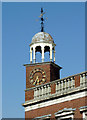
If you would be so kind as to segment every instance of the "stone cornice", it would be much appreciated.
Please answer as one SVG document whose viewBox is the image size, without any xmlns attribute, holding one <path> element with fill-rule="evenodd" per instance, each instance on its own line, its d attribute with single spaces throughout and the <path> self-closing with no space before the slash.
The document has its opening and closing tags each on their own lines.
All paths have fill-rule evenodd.
<svg viewBox="0 0 87 120">
<path fill-rule="evenodd" d="M 42 63 L 37 63 L 27 64 L 23 64 L 23 66 L 27 66 L 25 67 L 30 66 L 40 65 L 51 64 L 59 68 L 60 69 L 61 69 L 63 68 L 53 62 L 40 62 Z"/>
</svg>

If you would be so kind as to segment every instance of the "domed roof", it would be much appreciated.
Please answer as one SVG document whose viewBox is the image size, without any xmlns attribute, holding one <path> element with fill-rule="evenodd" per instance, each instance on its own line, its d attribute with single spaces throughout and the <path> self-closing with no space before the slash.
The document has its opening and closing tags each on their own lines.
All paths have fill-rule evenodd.
<svg viewBox="0 0 87 120">
<path fill-rule="evenodd" d="M 32 39 L 32 43 L 39 43 L 37 42 L 42 43 L 40 42 L 49 43 L 54 43 L 53 39 L 50 34 L 49 34 L 45 32 L 40 32 L 36 34 L 35 34 Z"/>
</svg>

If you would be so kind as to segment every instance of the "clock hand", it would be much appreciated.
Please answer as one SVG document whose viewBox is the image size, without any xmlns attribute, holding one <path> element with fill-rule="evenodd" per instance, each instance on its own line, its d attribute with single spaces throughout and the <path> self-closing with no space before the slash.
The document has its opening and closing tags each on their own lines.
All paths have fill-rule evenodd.
<svg viewBox="0 0 87 120">
<path fill-rule="evenodd" d="M 37 84 L 37 80 L 35 80 L 35 86 Z"/>
<path fill-rule="evenodd" d="M 36 82 L 39 83 L 39 77 L 37 75 L 36 80 Z"/>
</svg>

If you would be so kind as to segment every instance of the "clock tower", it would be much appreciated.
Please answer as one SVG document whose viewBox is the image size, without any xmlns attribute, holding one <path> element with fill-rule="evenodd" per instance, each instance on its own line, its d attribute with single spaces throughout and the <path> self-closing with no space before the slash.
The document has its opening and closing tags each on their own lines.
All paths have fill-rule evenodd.
<svg viewBox="0 0 87 120">
<path fill-rule="evenodd" d="M 41 32 L 36 33 L 33 37 L 30 46 L 29 44 L 30 48 L 30 64 L 24 64 L 24 65 L 26 68 L 26 82 L 25 99 L 25 107 L 27 102 L 28 104 L 28 102 L 33 100 L 33 98 L 34 100 L 37 93 L 35 92 L 35 88 L 37 88 L 37 86 L 40 86 L 56 80 L 59 79 L 60 79 L 60 71 L 61 67 L 59 65 L 55 64 L 55 48 L 56 44 L 55 44 L 53 39 L 51 35 L 48 33 L 44 32 L 44 28 L 43 23 L 44 23 L 43 14 L 43 10 L 41 7 L 41 16 L 40 14 L 41 22 Z M 41 61 L 43 62 L 37 63 L 36 58 L 36 52 L 40 52 L 41 54 L 41 59 L 42 59 Z M 45 61 L 45 56 L 46 58 L 45 53 L 48 52 L 49 52 L 49 61 Z M 26 116 L 26 111 L 25 113 L 25 118 L 29 118 L 29 116 Z"/>
<path fill-rule="evenodd" d="M 44 27 L 43 10 L 41 7 L 41 15 L 39 16 L 41 20 L 41 31 L 35 34 L 32 39 L 30 46 L 30 62 L 31 63 L 23 65 L 26 67 L 26 81 L 25 98 L 25 102 L 22 104 L 25 109 L 25 120 L 53 120 L 51 119 L 58 120 L 73 120 L 74 118 L 77 120 L 78 118 L 87 120 L 87 75 L 87 71 L 74 75 L 70 76 L 60 79 L 60 71 L 61 67 L 59 65 L 55 64 L 55 47 L 56 45 L 51 35 L 45 32 L 44 31 Z M 38 63 L 36 53 L 39 52 L 41 53 L 41 62 Z M 48 58 L 46 62 L 46 52 L 49 52 L 49 60 Z"/>
<path fill-rule="evenodd" d="M 38 86 L 39 85 L 45 84 L 49 82 L 51 82 L 55 80 L 60 79 L 60 71 L 61 67 L 56 64 L 55 63 L 55 48 L 56 44 L 55 44 L 53 39 L 50 34 L 49 34 L 45 32 L 40 32 L 36 34 L 35 34 L 30 45 L 30 64 L 26 64 L 24 65 L 26 68 L 26 90 Z M 26 91 L 25 94 L 25 100 L 29 100 L 33 98 L 32 97 L 34 93 L 32 92 L 29 93 L 29 90 L 28 92 Z M 42 56 L 42 61 L 41 63 L 37 63 L 36 58 L 36 52 L 40 52 Z M 45 61 L 44 60 L 44 56 L 45 52 L 49 52 L 49 60 L 51 60 L 47 62 Z"/>
</svg>

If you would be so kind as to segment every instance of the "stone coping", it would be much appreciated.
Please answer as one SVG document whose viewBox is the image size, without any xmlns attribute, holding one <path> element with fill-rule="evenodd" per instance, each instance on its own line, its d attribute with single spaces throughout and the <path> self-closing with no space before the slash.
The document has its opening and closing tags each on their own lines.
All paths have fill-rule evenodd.
<svg viewBox="0 0 87 120">
<path fill-rule="evenodd" d="M 59 114 L 63 112 L 66 112 L 69 111 L 67 112 L 71 111 L 75 111 L 77 109 L 75 108 L 65 108 L 61 110 L 59 110 L 59 111 L 55 113 L 56 114 L 54 115 Z"/>
<path fill-rule="evenodd" d="M 47 114 L 49 115 L 45 115 L 43 116 L 37 117 L 31 120 L 34 120 L 42 118 L 50 118 L 51 116 L 51 114 Z"/>
<path fill-rule="evenodd" d="M 23 64 L 23 66 L 31 66 L 40 65 L 51 64 L 59 68 L 60 69 L 62 69 L 62 67 L 61 67 L 55 63 L 50 61 L 51 62 L 47 62 L 35 63 L 27 64 Z"/>
</svg>

